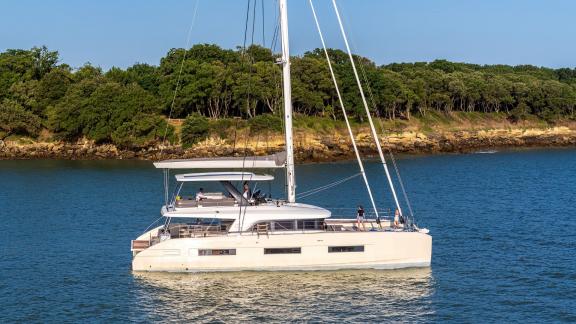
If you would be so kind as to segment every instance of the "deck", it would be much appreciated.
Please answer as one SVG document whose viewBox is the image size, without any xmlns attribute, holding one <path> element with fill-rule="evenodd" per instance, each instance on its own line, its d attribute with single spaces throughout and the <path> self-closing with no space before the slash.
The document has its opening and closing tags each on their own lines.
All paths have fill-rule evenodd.
<svg viewBox="0 0 576 324">
<path fill-rule="evenodd" d="M 382 220 L 379 225 L 374 219 L 366 220 L 358 225 L 356 219 L 327 219 L 322 222 L 317 222 L 308 224 L 304 222 L 300 224 L 300 228 L 283 228 L 265 223 L 254 224 L 251 230 L 243 233 L 247 235 L 265 236 L 312 232 L 316 233 L 321 232 L 341 232 L 386 231 L 400 231 L 404 229 L 402 225 L 394 227 L 390 220 Z M 236 232 L 229 232 L 231 222 L 217 225 L 189 224 L 170 224 L 167 233 L 161 228 L 157 228 L 153 236 L 154 230 L 150 232 L 149 240 L 132 240 L 132 251 L 136 253 L 168 239 L 197 238 L 202 238 L 220 236 L 226 236 L 230 234 L 239 234 Z"/>
</svg>

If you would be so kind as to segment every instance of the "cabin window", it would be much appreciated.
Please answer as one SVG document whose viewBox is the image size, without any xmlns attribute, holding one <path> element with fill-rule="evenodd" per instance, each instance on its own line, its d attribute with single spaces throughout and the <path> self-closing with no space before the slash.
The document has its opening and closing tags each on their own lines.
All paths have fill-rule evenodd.
<svg viewBox="0 0 576 324">
<path fill-rule="evenodd" d="M 290 230 L 294 230 L 295 228 L 295 222 L 291 220 L 287 221 L 275 221 L 274 224 L 274 230 L 277 231 Z"/>
<path fill-rule="evenodd" d="M 205 256 L 224 255 L 236 255 L 236 249 L 199 249 L 198 251 L 198 255 L 201 256 Z"/>
<path fill-rule="evenodd" d="M 328 247 L 328 252 L 331 253 L 350 252 L 364 252 L 364 246 L 330 246 L 332 247 Z"/>
<path fill-rule="evenodd" d="M 264 254 L 300 254 L 301 252 L 301 248 L 265 248 L 264 250 Z"/>
<path fill-rule="evenodd" d="M 323 220 L 321 219 L 309 219 L 305 220 L 298 220 L 297 223 L 297 229 L 306 230 L 314 230 L 321 229 L 323 224 Z"/>
</svg>

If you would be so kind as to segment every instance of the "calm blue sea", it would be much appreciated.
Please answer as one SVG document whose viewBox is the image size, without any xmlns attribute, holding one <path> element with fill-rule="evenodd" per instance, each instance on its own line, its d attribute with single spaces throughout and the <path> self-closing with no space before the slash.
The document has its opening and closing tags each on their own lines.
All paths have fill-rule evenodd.
<svg viewBox="0 0 576 324">
<path fill-rule="evenodd" d="M 576 149 L 505 151 L 488 154 L 417 156 L 399 157 L 398 162 L 419 225 L 430 229 L 433 239 L 433 260 L 431 268 L 388 271 L 262 272 L 194 274 L 135 274 L 131 272 L 130 242 L 158 217 L 162 196 L 162 174 L 148 162 L 128 161 L 0 161 L 0 322 L 191 322 L 289 321 L 364 322 L 389 321 L 415 322 L 576 322 Z M 300 192 L 340 179 L 357 172 L 355 163 L 306 164 L 297 167 L 298 188 Z M 358 204 L 369 205 L 360 177 L 303 201 L 334 208 L 353 208 Z M 367 167 L 381 207 L 393 207 L 379 164 L 370 162 Z M 271 189 L 276 194 L 282 194 L 283 177 L 279 174 Z"/>
</svg>

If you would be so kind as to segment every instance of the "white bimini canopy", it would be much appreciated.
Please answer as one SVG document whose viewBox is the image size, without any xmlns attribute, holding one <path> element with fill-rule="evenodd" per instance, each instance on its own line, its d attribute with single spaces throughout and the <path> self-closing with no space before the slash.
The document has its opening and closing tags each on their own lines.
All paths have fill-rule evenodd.
<svg viewBox="0 0 576 324">
<path fill-rule="evenodd" d="M 206 173 L 180 174 L 175 176 L 176 180 L 180 182 L 199 182 L 222 181 L 270 181 L 274 179 L 274 177 L 270 175 L 260 175 L 252 173 L 246 172 L 210 172 Z"/>
<path fill-rule="evenodd" d="M 166 160 L 164 161 L 155 162 L 154 167 L 162 169 L 245 169 L 268 168 L 281 168 L 286 166 L 286 153 L 282 152 L 271 155 L 265 156 L 237 157 L 203 158 Z"/>
</svg>

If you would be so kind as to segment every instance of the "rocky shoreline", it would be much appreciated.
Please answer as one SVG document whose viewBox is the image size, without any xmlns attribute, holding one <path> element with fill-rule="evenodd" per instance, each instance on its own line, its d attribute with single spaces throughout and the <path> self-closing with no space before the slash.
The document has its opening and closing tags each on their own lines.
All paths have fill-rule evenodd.
<svg viewBox="0 0 576 324">
<path fill-rule="evenodd" d="M 228 140 L 217 138 L 208 139 L 186 150 L 178 146 L 163 147 L 159 146 L 136 150 L 124 150 L 110 144 L 97 145 L 90 141 L 84 140 L 74 143 L 52 142 L 47 143 L 37 142 L 26 144 L 9 141 L 0 143 L 0 160 L 33 159 L 61 159 L 84 160 L 121 159 L 156 160 L 178 158 L 256 155 L 270 154 L 283 150 L 283 136 L 277 135 L 269 137 L 264 141 L 251 139 L 238 146 Z M 542 147 L 576 147 L 576 130 L 566 127 L 555 127 L 542 129 L 498 129 L 467 131 L 444 132 L 431 134 L 413 131 L 394 133 L 382 138 L 383 147 L 397 153 L 423 154 L 446 153 L 464 153 L 497 148 Z M 354 153 L 348 137 L 341 133 L 326 135 L 311 134 L 296 132 L 294 137 L 296 158 L 298 162 L 318 162 L 344 160 L 354 158 Z M 366 157 L 376 154 L 369 132 L 363 131 L 357 137 L 358 147 Z"/>
</svg>

